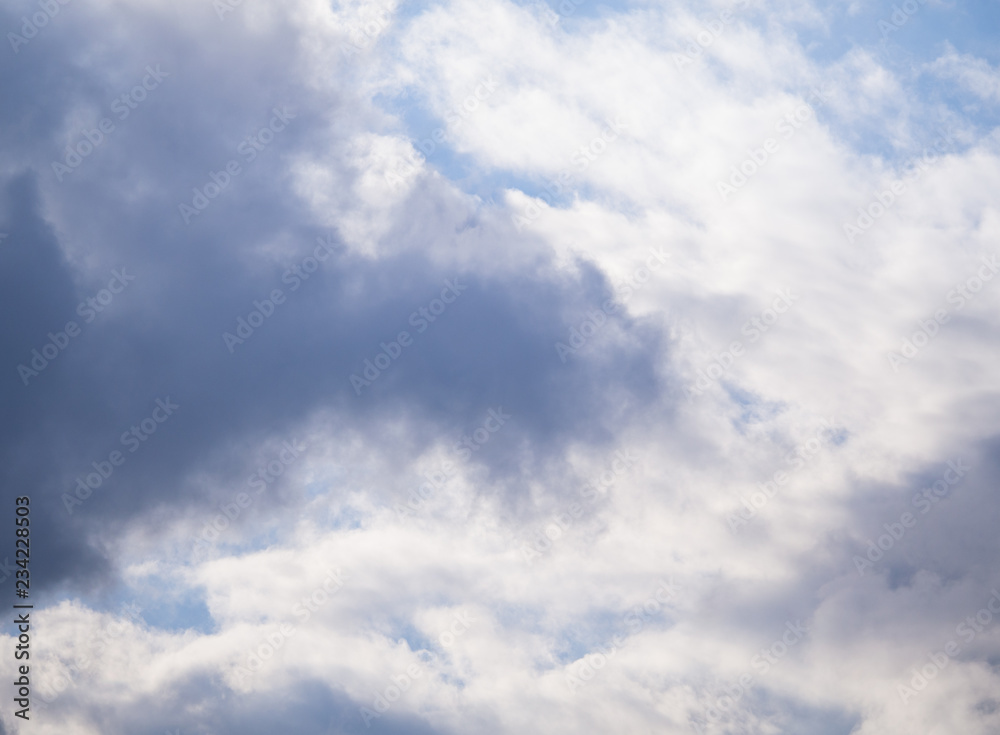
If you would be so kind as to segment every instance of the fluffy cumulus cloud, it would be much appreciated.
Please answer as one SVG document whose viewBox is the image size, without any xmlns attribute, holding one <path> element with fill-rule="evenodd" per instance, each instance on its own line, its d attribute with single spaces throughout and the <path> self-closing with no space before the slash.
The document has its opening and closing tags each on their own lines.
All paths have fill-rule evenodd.
<svg viewBox="0 0 1000 735">
<path fill-rule="evenodd" d="M 8 685 L 0 731 L 82 735 L 266 733 L 804 733 L 855 735 L 1000 731 L 1000 497 L 1000 251 L 997 12 L 991 3 L 619 2 L 272 0 L 111 1 L 12 0 L 1 10 L 0 237 L 4 509 L 30 508 L 29 596 L 9 532 L 0 586 L 31 622 L 3 629 L 3 677 L 29 686 Z"/>
</svg>

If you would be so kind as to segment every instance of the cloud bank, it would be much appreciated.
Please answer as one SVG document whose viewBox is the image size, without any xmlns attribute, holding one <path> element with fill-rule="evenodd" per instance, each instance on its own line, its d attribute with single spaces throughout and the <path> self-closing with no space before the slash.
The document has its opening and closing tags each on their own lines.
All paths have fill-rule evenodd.
<svg viewBox="0 0 1000 735">
<path fill-rule="evenodd" d="M 0 295 L 6 379 L 0 383 L 6 507 L 29 494 L 32 512 L 32 722 L 0 710 L 2 732 L 95 734 L 644 732 L 863 734 L 998 731 L 1000 457 L 998 168 L 996 10 L 987 4 L 693 3 L 338 2 L 248 0 L 13 2 L 0 11 L 8 45 L 0 54 Z M 14 590 L 13 553 L 0 586 Z M 13 652 L 18 629 L 9 624 L 3 647 Z"/>
</svg>

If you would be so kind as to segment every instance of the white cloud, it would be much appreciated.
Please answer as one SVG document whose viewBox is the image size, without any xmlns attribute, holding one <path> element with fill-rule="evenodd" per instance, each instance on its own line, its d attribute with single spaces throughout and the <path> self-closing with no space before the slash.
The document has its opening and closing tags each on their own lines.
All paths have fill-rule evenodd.
<svg viewBox="0 0 1000 735">
<path fill-rule="evenodd" d="M 142 516 L 110 547 L 133 593 L 164 583 L 172 595 L 201 594 L 215 629 L 171 631 L 129 622 L 111 646 L 93 642 L 110 617 L 69 600 L 38 610 L 40 688 L 45 689 L 70 661 L 93 658 L 92 672 L 48 705 L 37 732 L 110 732 L 116 708 L 137 712 L 157 700 L 191 731 L 252 697 L 280 697 L 309 680 L 349 699 L 352 723 L 411 666 L 422 672 L 382 717 L 412 716 L 442 731 L 551 732 L 725 731 L 725 722 L 762 734 L 833 713 L 828 732 L 903 733 L 918 727 L 985 734 L 997 726 L 995 657 L 1000 622 L 982 634 L 907 706 L 895 688 L 985 602 L 998 579 L 978 554 L 995 551 L 994 533 L 965 550 L 961 529 L 984 534 L 974 500 L 988 501 L 991 473 L 988 441 L 997 435 L 996 333 L 1000 283 L 986 282 L 898 372 L 887 357 L 998 249 L 996 135 L 954 146 L 915 176 L 853 244 L 843 229 L 901 174 L 895 161 L 857 149 L 844 127 L 881 124 L 892 149 L 919 152 L 928 106 L 911 85 L 857 49 L 826 66 L 806 54 L 788 27 L 822 25 L 821 11 L 800 3 L 781 10 L 782 27 L 755 24 L 757 10 L 728 25 L 694 64 L 678 69 L 674 56 L 699 30 L 697 8 L 643 8 L 548 25 L 539 9 L 505 2 L 453 0 L 408 17 L 387 4 L 384 17 L 362 4 L 241 7 L 249 36 L 265 35 L 286 11 L 301 55 L 285 75 L 302 75 L 321 101 L 343 92 L 357 104 L 284 163 L 291 191 L 312 225 L 333 230 L 371 265 L 413 252 L 471 271 L 510 274 L 545 267 L 584 281 L 589 263 L 612 284 L 631 278 L 658 248 L 671 256 L 629 300 L 625 320 L 596 332 L 573 360 L 597 362 L 610 351 L 661 337 L 665 349 L 648 348 L 666 388 L 659 400 L 619 409 L 600 453 L 589 438 L 608 427 L 582 427 L 563 452 L 522 444 L 528 434 L 496 433 L 493 459 L 465 461 L 411 518 L 394 509 L 426 471 L 453 457 L 454 432 L 425 428 L 415 416 L 376 417 L 379 437 L 341 424 L 338 412 L 319 407 L 300 425 L 314 450 L 288 472 L 280 502 L 250 508 L 207 557 L 187 551 L 215 507 Z M 977 458 L 979 472 L 940 515 L 957 540 L 928 522 L 873 576 L 859 577 L 850 558 L 878 526 L 896 519 L 926 475 L 960 452 Z M 440 157 L 417 158 L 404 124 L 384 98 L 406 89 L 448 138 L 440 147 L 466 155 L 479 177 L 496 177 L 503 201 L 478 204 Z M 995 71 L 984 61 L 951 52 L 929 68 L 986 100 L 997 97 Z M 739 534 L 726 521 L 762 483 L 784 468 L 791 477 Z M 606 471 L 620 448 L 642 458 L 593 503 L 579 493 L 583 482 Z M 810 632 L 764 671 L 753 658 L 800 620 Z M 684 390 L 737 340 L 744 350 L 702 394 L 689 398 Z M 724 202 L 718 187 L 772 138 L 778 146 Z M 787 455 L 813 437 L 829 416 L 839 433 L 793 472 Z M 794 304 L 755 339 L 742 327 L 767 312 L 781 290 L 799 295 Z M 573 519 L 530 565 L 521 550 L 562 513 Z M 625 129 L 582 166 L 573 157 L 619 117 Z M 190 477 L 212 495 L 245 486 L 220 470 Z M 754 682 L 722 718 L 707 711 L 746 673 Z M 681 591 L 642 618 L 627 617 L 671 578 Z M 566 681 L 611 644 L 616 650 L 578 692 Z M 488 77 L 497 87 L 458 123 L 446 120 Z M 828 79 L 833 92 L 794 127 L 781 126 Z M 343 56 L 347 29 L 374 22 L 362 55 Z M 948 569 L 920 559 L 919 539 L 948 546 Z M 270 637 L 282 643 L 250 678 L 240 670 Z M 573 173 L 550 203 L 538 192 L 566 169 Z M 307 602 L 340 569 L 346 580 L 320 602 Z M 540 213 L 519 235 L 511 220 L 534 204 Z M 471 622 L 447 647 L 441 637 L 460 615 Z M 211 682 L 193 703 L 185 701 L 194 680 Z"/>
</svg>

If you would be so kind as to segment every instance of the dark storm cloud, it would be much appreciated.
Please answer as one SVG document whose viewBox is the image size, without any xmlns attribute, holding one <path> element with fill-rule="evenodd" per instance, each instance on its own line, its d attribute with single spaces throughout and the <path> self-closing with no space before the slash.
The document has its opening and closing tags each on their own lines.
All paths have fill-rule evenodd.
<svg viewBox="0 0 1000 735">
<path fill-rule="evenodd" d="M 890 588 L 911 586 L 917 572 L 928 572 L 952 584 L 965 578 L 987 587 L 997 581 L 994 560 L 1000 557 L 1000 537 L 996 532 L 1000 524 L 1000 497 L 996 492 L 1000 477 L 1000 438 L 993 437 L 956 451 L 926 464 L 920 473 L 910 476 L 902 487 L 860 494 L 852 504 L 852 521 L 849 527 L 850 572 L 858 576 L 885 575 Z"/>
<path fill-rule="evenodd" d="M 553 347 L 609 296 L 608 284 L 586 265 L 577 278 L 559 274 L 541 252 L 529 265 L 494 273 L 482 266 L 460 265 L 405 252 L 376 261 L 350 254 L 329 231 L 315 225 L 292 189 L 287 165 L 295 154 L 341 157 L 347 138 L 375 116 L 342 93 L 317 93 L 298 82 L 294 35 L 279 21 L 251 43 L 236 33 L 236 24 L 211 25 L 199 38 L 155 14 L 111 18 L 111 27 L 51 27 L 18 54 L 3 81 L 10 98 L 3 135 L 5 158 L 18 172 L 4 181 L 4 223 L 10 237 L 1 250 L 6 378 L 0 385 L 0 401 L 10 421 L 1 434 L 7 496 L 31 493 L 40 543 L 34 561 L 40 585 L 69 580 L 88 588 L 110 572 L 100 535 L 156 508 L 204 504 L 204 489 L 189 478 L 201 468 L 244 481 L 251 467 L 239 453 L 268 435 L 289 436 L 312 413 L 327 408 L 340 424 L 375 435 L 385 417 L 404 417 L 418 437 L 398 452 L 405 461 L 445 430 L 476 423 L 491 405 L 517 414 L 515 449 L 493 446 L 476 458 L 494 467 L 496 477 L 514 477 L 570 441 L 608 444 L 621 406 L 655 406 L 660 386 L 653 364 L 664 347 L 659 333 L 621 314 L 611 316 L 585 348 L 564 362 Z M 423 207 L 418 227 L 399 226 L 400 242 L 445 242 L 470 215 L 443 191 L 429 191 L 418 196 L 445 205 Z M 414 343 L 359 396 L 348 379 L 404 328 L 414 333 Z M 287 297 L 244 343 L 226 346 L 222 338 L 278 287 Z M 417 335 L 409 317 L 457 279 L 466 289 L 426 331 Z M 198 205 L 192 187 L 203 190 L 234 159 L 242 168 L 187 224 L 178 204 Z M 81 330 L 36 374 L 18 373 L 46 344 L 73 319 Z M 295 292 L 282 275 L 315 252 L 320 237 L 333 253 Z M 284 105 L 289 110 L 253 160 L 238 148 L 245 138 L 271 123 Z M 63 496 L 101 470 L 112 473 L 69 515 Z M 99 295 L 118 271 L 128 282 L 101 310 L 77 305 Z M 107 116 L 116 126 L 89 150 L 81 144 Z M 67 144 L 81 157 L 72 171 L 55 171 L 51 162 L 72 163 Z M 87 36 L 106 39 L 83 64 Z M 121 120 L 114 101 L 125 94 L 132 103 Z M 336 186 L 349 186 L 354 174 L 344 170 Z M 166 417 L 165 401 L 180 406 Z M 282 255 L 264 254 L 278 242 Z"/>
</svg>

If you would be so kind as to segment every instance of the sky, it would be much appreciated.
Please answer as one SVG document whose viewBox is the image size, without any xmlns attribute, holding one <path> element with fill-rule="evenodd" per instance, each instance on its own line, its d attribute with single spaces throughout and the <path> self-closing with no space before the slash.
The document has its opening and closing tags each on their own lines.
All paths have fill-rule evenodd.
<svg viewBox="0 0 1000 735">
<path fill-rule="evenodd" d="M 887 2 L 387 0 L 3 0 L 0 12 L 0 325 L 4 542 L 0 595 L 30 605 L 29 658 L 14 659 L 21 636 L 13 609 L 2 630 L 0 733 L 92 735 L 646 733 L 725 735 L 989 735 L 1000 732 L 1000 210 L 1000 6 L 995 2 Z M 30 573 L 18 575 L 14 518 L 30 517 Z"/>
</svg>

